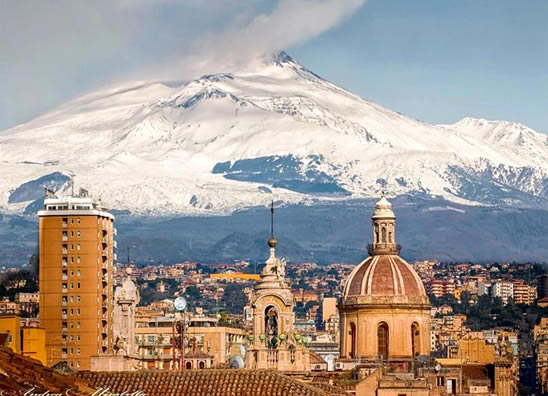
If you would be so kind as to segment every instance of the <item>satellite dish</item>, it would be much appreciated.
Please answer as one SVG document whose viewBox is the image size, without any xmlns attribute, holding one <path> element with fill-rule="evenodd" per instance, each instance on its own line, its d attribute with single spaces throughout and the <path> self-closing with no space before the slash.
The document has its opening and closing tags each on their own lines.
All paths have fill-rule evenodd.
<svg viewBox="0 0 548 396">
<path fill-rule="evenodd" d="M 240 355 L 245 358 L 246 353 L 246 349 L 244 345 L 242 344 L 241 343 L 239 347 L 240 351 Z"/>
<path fill-rule="evenodd" d="M 240 369 L 244 368 L 244 361 L 242 357 L 238 355 L 231 357 L 229 364 L 231 369 Z"/>
<path fill-rule="evenodd" d="M 185 298 L 181 296 L 176 298 L 173 304 L 174 304 L 175 309 L 179 310 L 177 311 L 182 311 L 186 308 L 187 304 L 187 302 Z"/>
</svg>

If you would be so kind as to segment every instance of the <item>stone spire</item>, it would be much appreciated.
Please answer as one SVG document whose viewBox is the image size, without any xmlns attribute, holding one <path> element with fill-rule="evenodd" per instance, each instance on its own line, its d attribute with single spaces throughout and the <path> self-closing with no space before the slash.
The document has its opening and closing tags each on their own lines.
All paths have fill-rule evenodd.
<svg viewBox="0 0 548 396">
<path fill-rule="evenodd" d="M 369 245 L 369 255 L 390 254 L 394 254 L 399 255 L 400 247 L 396 242 L 395 235 L 396 228 L 395 230 L 396 217 L 392 209 L 392 205 L 387 199 L 383 191 L 380 199 L 376 204 L 372 217 L 373 235 L 373 241 L 371 245 Z"/>
</svg>

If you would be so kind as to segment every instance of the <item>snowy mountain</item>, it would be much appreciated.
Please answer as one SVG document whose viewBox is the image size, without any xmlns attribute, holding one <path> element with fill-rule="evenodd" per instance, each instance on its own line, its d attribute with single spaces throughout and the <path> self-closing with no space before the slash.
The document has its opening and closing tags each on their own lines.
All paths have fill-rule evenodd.
<svg viewBox="0 0 548 396">
<path fill-rule="evenodd" d="M 257 205 L 266 205 L 272 198 L 292 204 L 307 204 L 320 201 L 330 202 L 378 196 L 383 188 L 392 195 L 415 194 L 443 198 L 460 204 L 548 208 L 548 137 L 517 123 L 466 118 L 452 125 L 432 125 L 405 116 L 363 99 L 322 79 L 282 52 L 249 70 L 205 76 L 190 82 L 140 82 L 101 90 L 78 98 L 32 121 L 0 133 L 0 213 L 32 213 L 40 206 L 44 185 L 59 191 L 69 190 L 69 176 L 74 176 L 76 187 L 84 187 L 112 208 L 138 214 L 167 215 L 173 214 L 196 215 L 225 214 Z"/>
</svg>

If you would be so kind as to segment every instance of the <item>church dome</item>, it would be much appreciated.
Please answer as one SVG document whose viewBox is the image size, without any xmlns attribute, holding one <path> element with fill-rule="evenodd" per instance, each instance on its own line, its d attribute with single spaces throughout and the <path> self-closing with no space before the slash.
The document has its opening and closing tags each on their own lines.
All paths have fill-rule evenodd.
<svg viewBox="0 0 548 396">
<path fill-rule="evenodd" d="M 400 257 L 396 255 L 375 255 L 368 258 L 358 265 L 350 275 L 347 281 L 344 291 L 344 297 L 363 296 L 397 296 L 399 295 L 412 297 L 415 296 L 427 296 L 422 282 L 418 275 L 410 265 Z"/>
<path fill-rule="evenodd" d="M 419 276 L 409 264 L 399 256 L 400 246 L 396 242 L 396 217 L 392 209 L 392 206 L 383 193 L 376 205 L 371 218 L 372 222 L 373 238 L 372 244 L 368 246 L 370 256 L 355 268 L 347 280 L 344 291 L 344 297 L 397 297 L 382 300 L 387 302 L 394 301 L 404 301 L 399 296 L 414 299 L 418 296 L 421 301 L 426 295 L 425 288 Z"/>
</svg>

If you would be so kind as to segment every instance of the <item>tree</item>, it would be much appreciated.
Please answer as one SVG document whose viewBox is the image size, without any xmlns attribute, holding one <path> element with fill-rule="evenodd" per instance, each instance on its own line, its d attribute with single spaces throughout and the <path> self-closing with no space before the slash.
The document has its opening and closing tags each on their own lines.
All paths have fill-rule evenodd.
<svg viewBox="0 0 548 396">
<path fill-rule="evenodd" d="M 243 289 L 240 284 L 235 283 L 231 283 L 226 285 L 223 296 L 221 300 L 225 307 L 228 312 L 233 313 L 242 313 L 243 309 L 248 302 L 247 298 L 243 291 Z"/>
<path fill-rule="evenodd" d="M 195 302 L 200 300 L 201 295 L 200 290 L 195 286 L 193 285 L 186 288 L 184 293 L 187 298 L 188 302 L 189 301 Z"/>
</svg>

